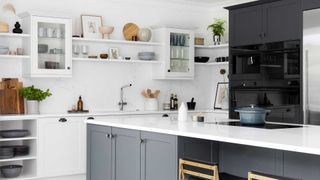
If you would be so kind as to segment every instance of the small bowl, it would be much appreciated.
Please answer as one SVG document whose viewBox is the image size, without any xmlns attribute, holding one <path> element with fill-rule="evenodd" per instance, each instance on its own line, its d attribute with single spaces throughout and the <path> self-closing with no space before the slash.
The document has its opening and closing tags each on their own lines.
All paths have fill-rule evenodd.
<svg viewBox="0 0 320 180">
<path fill-rule="evenodd" d="M 59 62 L 47 61 L 45 61 L 45 69 L 59 69 Z"/>
<path fill-rule="evenodd" d="M 153 52 L 142 52 L 138 53 L 138 56 L 140 60 L 154 60 L 155 58 L 155 53 Z"/>
<path fill-rule="evenodd" d="M 106 39 L 110 39 L 110 34 L 112 34 L 114 30 L 114 27 L 112 26 L 103 26 L 99 28 L 100 33 L 103 34 L 103 38 Z"/>
<path fill-rule="evenodd" d="M 198 63 L 207 63 L 209 61 L 210 57 L 195 57 L 195 62 Z"/>
<path fill-rule="evenodd" d="M 1 166 L 0 169 L 3 176 L 3 177 L 8 178 L 13 178 L 18 177 L 21 173 L 23 166 L 21 165 L 7 165 L 5 166 Z"/>
<path fill-rule="evenodd" d="M 4 46 L 0 46 L 0 54 L 4 55 L 7 54 L 8 54 L 9 50 L 9 48 Z"/>
<path fill-rule="evenodd" d="M 108 59 L 108 54 L 100 54 L 100 59 Z"/>
</svg>

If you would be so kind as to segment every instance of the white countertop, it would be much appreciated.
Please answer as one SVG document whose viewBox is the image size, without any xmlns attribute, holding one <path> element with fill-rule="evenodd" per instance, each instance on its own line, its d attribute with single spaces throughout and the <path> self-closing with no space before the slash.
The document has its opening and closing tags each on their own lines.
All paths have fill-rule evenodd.
<svg viewBox="0 0 320 180">
<path fill-rule="evenodd" d="M 179 112 L 175 111 L 97 111 L 99 112 L 79 113 L 56 113 L 46 114 L 26 115 L 0 115 L 0 121 L 15 120 L 21 120 L 32 119 L 45 118 L 66 117 L 76 117 L 105 116 L 115 116 L 120 115 L 118 116 L 129 115 L 143 115 L 172 114 L 176 114 Z M 191 113 L 201 113 L 199 112 L 206 113 L 229 114 L 228 113 L 228 111 L 224 110 L 196 110 L 192 111 L 188 111 Z"/>
<path fill-rule="evenodd" d="M 210 140 L 229 143 L 253 146 L 267 148 L 311 154 L 320 155 L 320 126 L 312 126 L 307 125 L 301 128 L 279 129 L 273 129 L 273 130 L 245 127 L 239 127 L 224 125 L 220 125 L 213 123 L 219 121 L 230 121 L 230 119 L 224 119 L 212 117 L 207 118 L 208 122 L 202 123 L 193 122 L 190 120 L 187 122 L 179 122 L 171 118 L 147 117 L 149 116 L 139 117 L 106 117 L 97 118 L 94 120 L 89 120 L 85 123 L 91 124 L 138 130 L 173 135 Z"/>
</svg>

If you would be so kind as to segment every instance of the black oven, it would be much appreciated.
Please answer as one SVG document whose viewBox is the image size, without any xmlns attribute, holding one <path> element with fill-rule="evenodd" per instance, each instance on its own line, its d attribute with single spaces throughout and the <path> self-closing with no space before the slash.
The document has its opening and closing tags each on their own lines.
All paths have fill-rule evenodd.
<svg viewBox="0 0 320 180">
<path fill-rule="evenodd" d="M 267 115 L 267 120 L 276 122 L 301 123 L 301 112 L 302 108 L 301 103 L 301 74 L 300 41 L 287 41 L 258 45 L 232 48 L 230 52 L 231 53 L 230 70 L 230 118 L 235 119 L 239 119 L 239 114 L 234 111 L 237 108 L 247 106 L 254 104 L 271 110 L 271 113 Z"/>
</svg>

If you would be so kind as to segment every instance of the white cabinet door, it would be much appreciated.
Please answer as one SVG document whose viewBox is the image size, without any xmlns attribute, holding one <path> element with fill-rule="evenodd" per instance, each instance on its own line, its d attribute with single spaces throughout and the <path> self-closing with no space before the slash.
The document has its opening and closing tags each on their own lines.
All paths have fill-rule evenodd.
<svg viewBox="0 0 320 180">
<path fill-rule="evenodd" d="M 70 175 L 77 174 L 81 174 L 85 173 L 86 161 L 86 135 L 84 119 L 82 118 L 48 118 L 44 119 L 39 119 L 39 163 L 39 173 L 41 177 L 48 177 Z"/>
</svg>

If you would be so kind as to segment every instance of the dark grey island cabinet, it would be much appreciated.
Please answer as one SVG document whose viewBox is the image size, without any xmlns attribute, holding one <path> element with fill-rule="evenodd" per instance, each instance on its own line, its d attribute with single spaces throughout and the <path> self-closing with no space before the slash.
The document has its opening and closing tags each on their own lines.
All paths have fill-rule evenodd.
<svg viewBox="0 0 320 180">
<path fill-rule="evenodd" d="M 230 45 L 234 47 L 235 46 L 250 45 L 267 43 L 268 42 L 272 42 L 301 39 L 302 31 L 302 21 L 301 0 L 282 0 L 280 1 L 276 1 L 269 3 L 265 3 L 257 5 L 251 5 L 251 3 L 248 3 L 248 7 L 243 7 L 243 4 L 240 7 L 234 6 L 226 8 L 230 10 L 229 22 L 230 24 Z"/>
<path fill-rule="evenodd" d="M 320 1 L 318 0 L 302 0 L 302 4 L 303 10 L 309 10 L 313 9 L 320 8 Z"/>
<path fill-rule="evenodd" d="M 104 126 L 88 125 L 87 131 L 87 180 L 164 180 L 176 180 L 178 171 L 177 162 L 177 137 L 169 135 L 118 128 Z"/>
</svg>

